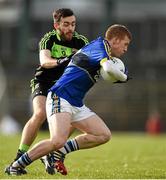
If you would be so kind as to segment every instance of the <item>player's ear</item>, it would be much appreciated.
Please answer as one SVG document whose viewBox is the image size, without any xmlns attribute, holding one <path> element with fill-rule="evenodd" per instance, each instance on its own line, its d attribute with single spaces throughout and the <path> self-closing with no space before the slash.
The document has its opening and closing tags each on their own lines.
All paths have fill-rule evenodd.
<svg viewBox="0 0 166 180">
<path fill-rule="evenodd" d="M 57 29 L 58 29 L 59 25 L 58 23 L 54 23 L 54 28 Z"/>
</svg>

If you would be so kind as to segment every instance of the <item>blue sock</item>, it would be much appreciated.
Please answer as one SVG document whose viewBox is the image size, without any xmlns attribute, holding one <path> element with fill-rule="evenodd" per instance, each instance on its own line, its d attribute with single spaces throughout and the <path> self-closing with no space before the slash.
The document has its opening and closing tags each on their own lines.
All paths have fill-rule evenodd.
<svg viewBox="0 0 166 180">
<path fill-rule="evenodd" d="M 13 167 L 19 167 L 24 168 L 33 162 L 32 161 L 29 157 L 28 154 L 29 153 L 24 153 L 19 159 L 12 164 Z"/>
<path fill-rule="evenodd" d="M 64 160 L 66 154 L 67 154 L 74 151 L 79 150 L 79 147 L 77 142 L 76 139 L 72 139 L 68 140 L 65 144 L 64 147 L 63 147 L 60 149 L 56 151 L 54 151 L 54 158 L 57 160 L 61 160 L 59 159 Z"/>
</svg>

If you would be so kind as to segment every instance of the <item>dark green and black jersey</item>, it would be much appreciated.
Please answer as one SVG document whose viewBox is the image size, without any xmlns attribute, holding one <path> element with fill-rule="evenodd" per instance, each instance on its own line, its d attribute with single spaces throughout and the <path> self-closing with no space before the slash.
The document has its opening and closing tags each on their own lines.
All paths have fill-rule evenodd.
<svg viewBox="0 0 166 180">
<path fill-rule="evenodd" d="M 78 50 L 88 43 L 88 39 L 83 36 L 75 32 L 71 41 L 62 41 L 56 29 L 45 34 L 43 38 L 41 40 L 39 44 L 39 48 L 40 50 L 47 49 L 51 51 L 51 54 L 52 58 L 56 58 L 56 59 L 68 57 L 72 55 L 75 51 L 76 50 Z M 47 83 L 55 82 L 62 74 L 65 68 L 69 62 L 68 63 L 67 61 L 56 67 L 49 69 L 44 68 L 40 66 L 36 69 L 35 78 L 37 80 L 41 82 L 49 82 Z"/>
</svg>

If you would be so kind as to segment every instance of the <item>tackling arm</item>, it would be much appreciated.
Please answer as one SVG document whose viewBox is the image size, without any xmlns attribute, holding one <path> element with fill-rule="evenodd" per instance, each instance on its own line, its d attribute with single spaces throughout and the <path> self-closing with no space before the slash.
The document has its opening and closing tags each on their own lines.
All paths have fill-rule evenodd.
<svg viewBox="0 0 166 180">
<path fill-rule="evenodd" d="M 51 53 L 50 50 L 49 50 L 43 49 L 45 50 L 41 50 L 39 54 L 40 58 L 40 63 L 42 67 L 47 68 L 52 68 L 58 65 L 57 60 L 55 60 L 55 59 L 51 57 Z"/>
<path fill-rule="evenodd" d="M 61 64 L 66 61 L 67 61 L 71 60 L 69 59 L 74 55 L 72 54 L 68 57 L 58 59 L 54 58 L 51 57 L 51 53 L 50 50 L 44 50 L 46 49 L 42 50 L 41 50 L 39 55 L 40 57 L 40 65 L 45 68 L 47 69 L 55 67 L 59 65 L 60 64 Z"/>
</svg>

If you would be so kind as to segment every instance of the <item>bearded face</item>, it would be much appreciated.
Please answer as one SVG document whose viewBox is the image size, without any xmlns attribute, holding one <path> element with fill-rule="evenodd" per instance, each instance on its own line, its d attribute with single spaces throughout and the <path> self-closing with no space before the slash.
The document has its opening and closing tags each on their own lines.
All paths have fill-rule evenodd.
<svg viewBox="0 0 166 180">
<path fill-rule="evenodd" d="M 76 23 L 76 19 L 74 15 L 72 16 L 67 17 L 63 18 L 63 16 L 60 21 L 60 22 L 55 23 L 54 26 L 57 30 L 59 30 L 60 35 L 62 39 L 66 41 L 70 41 L 72 39 L 74 31 L 75 31 Z"/>
</svg>

